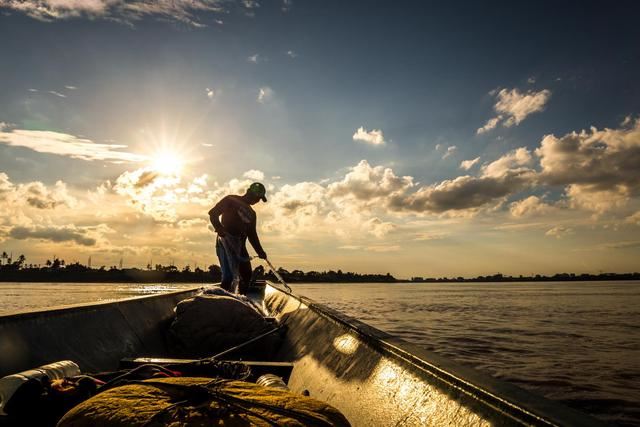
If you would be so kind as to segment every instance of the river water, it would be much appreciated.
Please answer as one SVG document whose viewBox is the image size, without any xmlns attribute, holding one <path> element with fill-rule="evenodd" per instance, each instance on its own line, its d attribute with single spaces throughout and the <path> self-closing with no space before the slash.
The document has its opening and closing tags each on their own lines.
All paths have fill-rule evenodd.
<svg viewBox="0 0 640 427">
<path fill-rule="evenodd" d="M 502 379 L 610 422 L 625 426 L 640 425 L 640 282 L 562 282 L 558 283 L 521 283 L 369 284 L 292 284 L 295 292 L 316 300 L 392 334 Z M 0 283 L 0 314 L 41 309 L 53 306 L 108 300 L 195 287 L 193 284 L 64 284 Z"/>
</svg>

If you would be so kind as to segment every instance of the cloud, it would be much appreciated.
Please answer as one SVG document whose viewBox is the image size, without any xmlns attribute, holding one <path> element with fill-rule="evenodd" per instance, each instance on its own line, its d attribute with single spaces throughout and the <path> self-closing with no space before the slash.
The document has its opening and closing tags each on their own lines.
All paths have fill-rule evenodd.
<svg viewBox="0 0 640 427">
<path fill-rule="evenodd" d="M 424 232 L 416 234 L 413 240 L 416 241 L 423 241 L 440 240 L 445 238 L 448 234 L 449 233 L 437 233 L 427 232 Z"/>
<path fill-rule="evenodd" d="M 257 100 L 260 103 L 266 103 L 272 100 L 275 93 L 270 87 L 266 86 L 262 87 L 260 87 L 259 90 Z"/>
<path fill-rule="evenodd" d="M 624 187 L 619 187 L 609 190 L 595 190 L 594 187 L 575 184 L 566 187 L 565 194 L 569 197 L 570 203 L 573 208 L 589 210 L 598 214 L 602 214 L 608 211 L 623 207 L 629 202 L 630 195 Z"/>
<path fill-rule="evenodd" d="M 390 203 L 390 207 L 395 210 L 402 211 L 441 213 L 448 211 L 473 210 L 488 205 L 535 184 L 536 171 L 522 166 L 529 162 L 531 157 L 526 149 L 520 148 L 504 155 L 495 161 L 483 167 L 479 177 L 465 175 L 428 186 L 422 187 L 414 193 L 393 198 Z"/>
<path fill-rule="evenodd" d="M 64 98 L 68 97 L 67 96 L 61 93 L 54 91 L 48 91 L 48 93 L 54 95 L 58 97 Z"/>
<path fill-rule="evenodd" d="M 2 201 L 6 194 L 11 192 L 14 191 L 14 186 L 9 179 L 8 175 L 4 172 L 0 172 L 0 201 Z"/>
<path fill-rule="evenodd" d="M 265 222 L 264 229 L 273 232 L 277 232 L 289 239 L 302 232 L 308 239 L 311 234 L 330 236 L 340 239 L 353 241 L 361 239 L 368 234 L 379 239 L 396 230 L 397 226 L 386 217 L 388 213 L 386 206 L 389 197 L 394 194 L 401 193 L 412 184 L 412 178 L 396 176 L 391 169 L 380 166 L 374 167 L 364 160 L 349 170 L 343 179 L 325 184 L 310 182 L 304 182 L 292 185 L 284 185 L 273 193 L 266 206 L 268 218 Z"/>
<path fill-rule="evenodd" d="M 38 152 L 65 156 L 90 161 L 98 160 L 107 161 L 115 163 L 128 162 L 138 162 L 146 160 L 146 157 L 136 154 L 119 150 L 127 147 L 126 145 L 106 144 L 95 143 L 88 139 L 81 138 L 68 134 L 51 131 L 46 131 L 24 130 L 15 129 L 10 131 L 0 130 L 0 142 L 12 146 L 26 147 Z"/>
<path fill-rule="evenodd" d="M 640 211 L 639 211 L 625 218 L 625 222 L 627 223 L 639 225 L 640 227 Z M 1 191 L 0 193 L 1 195 Z"/>
<path fill-rule="evenodd" d="M 498 116 L 488 120 L 486 124 L 482 127 L 477 129 L 476 134 L 481 134 L 493 129 L 494 129 L 502 118 L 502 116 Z"/>
<path fill-rule="evenodd" d="M 548 230 L 545 234 L 546 236 L 550 237 L 554 237 L 558 239 L 564 238 L 565 237 L 574 233 L 573 229 L 562 226 L 557 226 Z"/>
<path fill-rule="evenodd" d="M 361 251 L 381 253 L 388 252 L 397 252 L 402 248 L 398 245 L 343 245 L 338 247 L 338 249 L 354 251 Z"/>
<path fill-rule="evenodd" d="M 440 213 L 452 210 L 464 210 L 478 208 L 505 197 L 523 189 L 530 183 L 529 174 L 514 172 L 501 177 L 480 177 L 462 176 L 426 187 L 420 188 L 417 192 L 401 198 L 394 199 L 391 204 L 391 208 L 400 211 L 427 212 Z"/>
<path fill-rule="evenodd" d="M 66 185 L 61 181 L 57 181 L 53 189 L 49 189 L 40 182 L 33 182 L 26 184 L 19 185 L 17 190 L 20 195 L 26 202 L 29 205 L 39 209 L 53 209 L 59 206 L 63 206 L 72 207 L 76 204 L 76 200 L 69 194 Z"/>
<path fill-rule="evenodd" d="M 206 95 L 209 99 L 213 100 L 215 96 L 215 92 L 214 89 L 206 87 L 205 90 Z"/>
<path fill-rule="evenodd" d="M 260 7 L 260 5 L 258 1 L 254 0 L 242 0 L 242 5 L 247 9 L 255 9 Z"/>
<path fill-rule="evenodd" d="M 390 222 L 386 222 L 376 217 L 374 217 L 369 219 L 363 223 L 363 229 L 370 234 L 378 238 L 381 238 L 396 229 L 396 225 Z"/>
<path fill-rule="evenodd" d="M 252 170 L 247 171 L 242 175 L 246 178 L 256 181 L 260 181 L 264 180 L 265 176 L 263 172 L 261 171 L 252 169 Z"/>
<path fill-rule="evenodd" d="M 291 58 L 296 58 L 298 56 L 294 51 L 290 50 L 289 49 L 286 53 L 286 55 L 290 57 Z"/>
<path fill-rule="evenodd" d="M 8 175 L 4 172 L 0 172 L 0 201 L 10 207 L 14 208 L 23 206 L 30 207 L 41 210 L 54 209 L 61 206 L 72 207 L 76 206 L 77 200 L 70 194 L 65 183 L 61 181 L 56 182 L 52 187 L 48 187 L 39 181 L 35 181 L 22 184 L 15 184 L 11 182 Z"/>
<path fill-rule="evenodd" d="M 256 64 L 260 61 L 260 57 L 259 54 L 255 53 L 257 54 L 252 55 L 247 58 L 247 61 L 252 63 Z"/>
<path fill-rule="evenodd" d="M 282 5 L 281 10 L 286 13 L 287 12 L 290 10 L 293 4 L 293 0 L 282 0 Z"/>
<path fill-rule="evenodd" d="M 400 251 L 401 247 L 398 245 L 372 245 L 364 247 L 366 248 L 363 249 L 370 252 L 376 252 L 380 253 L 389 252 L 395 252 Z"/>
<path fill-rule="evenodd" d="M 187 188 L 180 188 L 181 178 L 175 175 L 163 175 L 149 169 L 144 168 L 133 171 L 125 171 L 116 179 L 114 184 L 109 183 L 109 189 L 119 195 L 124 196 L 129 199 L 131 205 L 135 207 L 145 214 L 151 216 L 155 219 L 161 221 L 173 221 L 176 217 L 176 206 L 183 198 L 188 196 Z"/>
<path fill-rule="evenodd" d="M 42 227 L 38 226 L 33 228 L 21 227 L 14 227 L 10 230 L 9 235 L 10 237 L 18 240 L 33 239 L 46 240 L 54 242 L 63 242 L 72 241 L 83 246 L 94 246 L 96 243 L 96 239 L 88 236 L 86 230 L 79 229 L 75 227 Z"/>
<path fill-rule="evenodd" d="M 630 241 L 626 241 L 606 243 L 599 246 L 599 249 L 633 249 L 640 248 L 640 240 L 634 240 Z"/>
<path fill-rule="evenodd" d="M 510 91 L 506 89 L 501 89 L 497 95 L 498 101 L 494 107 L 496 112 L 505 114 L 508 118 L 504 123 L 505 127 L 517 125 L 525 119 L 529 115 L 543 110 L 551 95 L 550 91 L 546 89 L 538 92 L 528 91 L 525 93 L 520 93 L 516 88 Z"/>
<path fill-rule="evenodd" d="M 65 85 L 64 87 L 69 90 L 75 90 L 78 88 L 75 86 L 69 85 Z"/>
<path fill-rule="evenodd" d="M 476 157 L 476 158 L 469 160 L 465 160 L 461 162 L 460 167 L 461 169 L 468 170 L 470 169 L 479 162 L 480 158 L 481 157 Z"/>
<path fill-rule="evenodd" d="M 382 166 L 371 166 L 366 160 L 362 160 L 356 166 L 352 167 L 342 180 L 328 185 L 328 193 L 331 198 L 350 198 L 366 203 L 376 203 L 381 199 L 389 197 L 398 194 L 403 193 L 414 185 L 412 177 L 405 176 L 401 177 L 396 175 L 391 168 L 386 168 Z"/>
<path fill-rule="evenodd" d="M 24 13 L 32 18 L 44 21 L 50 21 L 81 17 L 93 19 L 102 18 L 128 23 L 137 21 L 147 16 L 151 16 L 163 20 L 172 20 L 196 27 L 206 26 L 198 20 L 201 12 L 224 12 L 224 0 L 157 0 L 153 1 L 139 0 L 30 0 L 23 1 L 15 0 L 0 0 L 0 9 L 4 8 Z"/>
<path fill-rule="evenodd" d="M 540 215 L 548 213 L 552 209 L 551 206 L 543 202 L 539 197 L 535 196 L 530 196 L 526 198 L 512 203 L 511 202 L 510 208 L 510 212 L 512 216 L 517 217 L 522 217 Z"/>
<path fill-rule="evenodd" d="M 311 231 L 318 232 L 328 215 L 326 193 L 326 188 L 314 182 L 301 182 L 293 185 L 287 184 L 283 186 L 269 198 L 268 208 L 271 214 L 269 218 L 264 222 L 263 228 L 268 231 L 277 232 L 289 237 L 301 231 Z"/>
<path fill-rule="evenodd" d="M 339 246 L 338 249 L 349 250 L 361 250 L 362 248 L 362 246 L 358 245 L 341 245 L 343 246 Z"/>
<path fill-rule="evenodd" d="M 385 141 L 384 136 L 382 130 L 374 130 L 368 131 L 363 127 L 359 127 L 352 137 L 354 141 L 359 141 L 367 143 L 373 145 L 384 145 Z"/>
<path fill-rule="evenodd" d="M 533 161 L 530 153 L 526 148 L 522 147 L 511 151 L 492 162 L 482 167 L 482 171 L 485 176 L 498 177 L 504 176 L 507 172 L 515 170 L 521 170 L 522 166 L 528 165 Z"/>
<path fill-rule="evenodd" d="M 442 159 L 445 159 L 455 154 L 457 150 L 457 146 L 449 146 L 447 149 L 447 150 L 442 157 Z"/>
<path fill-rule="evenodd" d="M 187 219 L 182 219 L 178 221 L 176 223 L 179 228 L 183 229 L 196 228 L 196 227 L 201 229 L 206 228 L 207 224 L 209 223 L 205 220 L 201 218 L 191 218 Z"/>
<path fill-rule="evenodd" d="M 493 109 L 499 114 L 496 117 L 489 119 L 485 125 L 477 130 L 477 134 L 481 134 L 493 129 L 501 123 L 503 127 L 509 127 L 520 124 L 525 118 L 534 113 L 543 111 L 547 103 L 551 96 L 551 91 L 545 89 L 537 92 L 530 90 L 522 94 L 518 89 L 515 88 L 510 90 L 506 89 L 502 89 L 496 94 L 496 102 Z"/>
<path fill-rule="evenodd" d="M 540 181 L 549 185 L 565 185 L 567 194 L 577 206 L 600 212 L 625 204 L 628 199 L 640 194 L 640 135 L 640 122 L 636 121 L 631 127 L 627 128 L 598 130 L 592 127 L 590 131 L 572 132 L 559 138 L 553 135 L 544 136 L 540 146 L 534 151 L 540 160 L 541 171 Z"/>
<path fill-rule="evenodd" d="M 599 130 L 593 127 L 589 131 L 573 132 L 558 138 L 551 134 L 544 137 L 539 148 L 535 152 L 539 158 L 544 181 L 553 185 L 574 184 L 587 185 L 599 190 L 607 190 L 622 186 L 635 190 L 640 189 L 640 127 L 638 120 L 631 129 L 609 129 Z"/>
</svg>

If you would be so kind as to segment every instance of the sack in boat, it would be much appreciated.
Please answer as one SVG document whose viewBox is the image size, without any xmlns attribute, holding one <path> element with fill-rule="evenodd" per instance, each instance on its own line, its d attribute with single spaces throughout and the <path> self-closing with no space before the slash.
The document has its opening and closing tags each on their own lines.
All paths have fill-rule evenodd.
<svg viewBox="0 0 640 427">
<path fill-rule="evenodd" d="M 170 328 L 169 335 L 169 343 L 174 353 L 191 357 L 208 357 L 240 344 L 269 330 L 271 327 L 267 320 L 251 306 L 233 297 L 200 295 L 179 302 L 176 308 L 176 317 Z"/>
<path fill-rule="evenodd" d="M 206 378 L 177 377 L 144 381 L 107 390 L 73 408 L 58 422 L 58 427 L 131 426 L 228 426 L 349 426 L 349 422 L 338 410 L 327 404 L 309 397 L 294 394 L 286 390 L 261 386 L 247 382 Z"/>
</svg>

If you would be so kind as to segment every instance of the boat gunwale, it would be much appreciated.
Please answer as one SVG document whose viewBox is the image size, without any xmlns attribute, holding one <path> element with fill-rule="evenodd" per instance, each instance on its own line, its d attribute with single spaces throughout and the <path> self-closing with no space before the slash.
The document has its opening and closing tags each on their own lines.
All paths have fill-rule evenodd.
<svg viewBox="0 0 640 427">
<path fill-rule="evenodd" d="M 469 366 L 459 363 L 374 327 L 328 306 L 301 295 L 297 295 L 270 281 L 266 281 L 266 284 L 297 300 L 319 314 L 357 334 L 365 343 L 386 356 L 397 359 L 454 388 L 477 400 L 519 423 L 550 426 L 576 425 L 588 427 L 608 426 L 605 422 L 560 403 L 526 390 L 520 387 L 490 376 Z M 507 398 L 500 395 L 512 396 Z"/>
</svg>

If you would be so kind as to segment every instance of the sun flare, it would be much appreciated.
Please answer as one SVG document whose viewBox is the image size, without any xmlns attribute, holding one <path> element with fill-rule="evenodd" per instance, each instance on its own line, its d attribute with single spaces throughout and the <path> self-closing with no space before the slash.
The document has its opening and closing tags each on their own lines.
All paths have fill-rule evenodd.
<svg viewBox="0 0 640 427">
<path fill-rule="evenodd" d="M 166 175 L 179 175 L 183 169 L 184 165 L 184 161 L 180 155 L 174 152 L 168 151 L 162 151 L 155 154 L 151 159 L 151 166 L 154 171 Z"/>
</svg>

